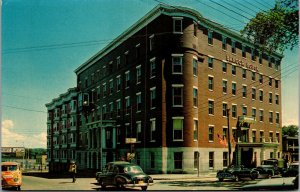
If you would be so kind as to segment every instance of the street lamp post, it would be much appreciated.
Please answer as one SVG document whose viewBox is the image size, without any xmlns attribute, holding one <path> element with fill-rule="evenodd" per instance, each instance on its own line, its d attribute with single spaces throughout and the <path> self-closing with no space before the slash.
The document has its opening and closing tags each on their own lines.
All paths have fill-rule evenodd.
<svg viewBox="0 0 300 192">
<path fill-rule="evenodd" d="M 230 113 L 229 115 L 230 109 L 227 109 L 227 123 L 228 131 L 227 129 L 228 133 L 228 137 L 227 135 L 228 139 L 228 142 L 227 140 L 228 144 L 228 160 L 229 158 L 228 168 L 231 164 L 231 152 L 230 137 L 230 130 L 229 119 Z"/>
</svg>

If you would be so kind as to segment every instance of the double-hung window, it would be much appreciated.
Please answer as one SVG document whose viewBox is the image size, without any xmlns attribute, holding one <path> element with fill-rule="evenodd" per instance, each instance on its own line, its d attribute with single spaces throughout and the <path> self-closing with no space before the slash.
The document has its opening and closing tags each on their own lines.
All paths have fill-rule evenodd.
<svg viewBox="0 0 300 192">
<path fill-rule="evenodd" d="M 126 71 L 125 74 L 125 88 L 129 88 L 130 84 L 130 71 Z"/>
<path fill-rule="evenodd" d="M 242 113 L 243 115 L 247 115 L 247 106 L 242 106 Z"/>
<path fill-rule="evenodd" d="M 244 57 L 245 59 L 246 55 L 246 46 L 242 45 L 242 57 Z"/>
<path fill-rule="evenodd" d="M 183 139 L 183 126 L 184 118 L 182 117 L 175 117 L 171 118 L 173 119 L 173 141 L 182 141 Z"/>
<path fill-rule="evenodd" d="M 232 75 L 236 75 L 236 66 L 234 65 L 232 65 Z"/>
<path fill-rule="evenodd" d="M 208 67 L 212 69 L 213 67 L 213 57 L 208 57 Z"/>
<path fill-rule="evenodd" d="M 198 119 L 194 119 L 194 134 L 193 135 L 194 141 L 197 141 L 198 139 Z"/>
<path fill-rule="evenodd" d="M 252 88 L 252 99 L 255 100 L 256 98 L 256 88 Z"/>
<path fill-rule="evenodd" d="M 280 115 L 279 117 L 279 112 L 276 112 L 276 118 L 275 116 L 276 119 L 275 120 L 278 125 L 279 123 L 279 119 Z"/>
<path fill-rule="evenodd" d="M 172 54 L 172 73 L 175 74 L 182 74 L 183 57 L 183 54 Z"/>
<path fill-rule="evenodd" d="M 142 121 L 137 121 L 136 124 L 136 140 L 137 142 L 141 142 L 142 140 L 142 132 L 141 125 L 142 127 L 141 122 Z"/>
<path fill-rule="evenodd" d="M 269 111 L 269 122 L 272 123 L 273 123 L 273 112 L 271 111 Z"/>
<path fill-rule="evenodd" d="M 125 111 L 126 109 L 125 114 L 128 115 L 132 112 L 131 111 L 130 96 L 126 96 L 128 97 L 125 97 L 125 104 L 126 106 Z"/>
<path fill-rule="evenodd" d="M 208 88 L 211 92 L 213 89 L 214 85 L 213 81 L 214 77 L 212 76 L 208 76 Z"/>
<path fill-rule="evenodd" d="M 214 140 L 214 126 L 210 125 L 209 124 L 208 130 L 209 128 L 208 133 L 208 138 L 209 142 L 213 142 Z"/>
<path fill-rule="evenodd" d="M 193 75 L 196 76 L 198 75 L 198 62 L 197 58 L 193 58 Z"/>
<path fill-rule="evenodd" d="M 120 75 L 116 77 L 117 88 L 117 92 L 119 92 L 121 89 L 121 76 Z"/>
<path fill-rule="evenodd" d="M 214 100 L 208 100 L 208 114 L 210 115 L 214 115 Z"/>
<path fill-rule="evenodd" d="M 222 83 L 222 89 L 223 93 L 227 93 L 227 80 L 223 80 Z"/>
<path fill-rule="evenodd" d="M 198 90 L 195 86 L 193 89 L 193 105 L 194 107 L 198 107 Z"/>
<path fill-rule="evenodd" d="M 156 106 L 156 87 L 152 87 L 151 89 L 150 87 L 150 105 L 151 109 L 154 109 Z"/>
<path fill-rule="evenodd" d="M 256 120 L 256 108 L 252 108 L 252 118 L 253 116 Z"/>
<path fill-rule="evenodd" d="M 182 22 L 183 18 L 181 17 L 173 17 L 173 33 L 177 33 L 182 34 L 183 30 L 182 32 Z"/>
<path fill-rule="evenodd" d="M 232 104 L 232 110 L 231 108 L 232 112 L 232 117 L 235 118 L 237 117 L 237 105 L 236 104 Z"/>
<path fill-rule="evenodd" d="M 149 36 L 149 49 L 151 52 L 154 48 L 154 34 L 153 34 Z"/>
<path fill-rule="evenodd" d="M 231 49 L 232 53 L 234 53 L 235 55 L 236 51 L 236 42 L 232 40 L 231 43 Z"/>
<path fill-rule="evenodd" d="M 245 80 L 247 74 L 247 70 L 244 68 L 242 68 L 242 76 Z"/>
<path fill-rule="evenodd" d="M 232 82 L 232 95 L 236 95 L 236 83 L 234 82 Z"/>
<path fill-rule="evenodd" d="M 227 50 L 227 38 L 224 36 L 222 36 L 222 48 L 223 50 Z"/>
<path fill-rule="evenodd" d="M 242 94 L 243 98 L 246 98 L 247 96 L 247 86 L 245 85 L 243 85 L 242 90 Z"/>
<path fill-rule="evenodd" d="M 155 139 L 156 137 L 155 138 L 156 132 L 156 119 L 154 118 L 152 119 L 150 119 L 150 126 L 151 130 L 150 137 L 150 141 L 153 142 L 157 139 Z"/>
<path fill-rule="evenodd" d="M 262 101 L 263 101 L 263 94 L 264 96 L 263 90 L 259 90 L 259 100 Z"/>
<path fill-rule="evenodd" d="M 227 63 L 226 62 L 222 62 L 222 71 L 226 73 L 227 71 Z"/>
<path fill-rule="evenodd" d="M 259 111 L 259 118 L 260 122 L 263 122 L 264 120 L 264 112 L 261 108 Z"/>
<path fill-rule="evenodd" d="M 208 44 L 212 45 L 213 43 L 213 31 L 208 31 Z"/>
<path fill-rule="evenodd" d="M 141 94 L 141 92 L 137 93 L 136 94 L 136 103 L 137 101 L 136 105 L 137 104 L 136 108 L 136 112 L 140 112 L 142 107 Z"/>
<path fill-rule="evenodd" d="M 223 103 L 223 110 L 222 111 L 223 117 L 227 117 L 228 116 L 227 111 L 227 107 L 228 109 L 227 104 L 228 103 Z"/>
<path fill-rule="evenodd" d="M 173 107 L 182 107 L 183 105 L 183 85 L 172 85 L 172 89 L 173 103 Z"/>
<path fill-rule="evenodd" d="M 156 75 L 156 58 L 152 58 L 151 60 L 150 58 L 150 78 L 154 78 Z"/>
<path fill-rule="evenodd" d="M 138 85 L 141 81 L 141 65 L 140 65 L 136 67 L 136 82 Z"/>
</svg>

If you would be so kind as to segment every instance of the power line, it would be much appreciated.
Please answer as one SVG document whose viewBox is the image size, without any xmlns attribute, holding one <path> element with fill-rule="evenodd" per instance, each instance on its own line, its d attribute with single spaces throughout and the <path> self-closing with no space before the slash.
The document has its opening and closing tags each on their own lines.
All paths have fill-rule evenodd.
<svg viewBox="0 0 300 192">
<path fill-rule="evenodd" d="M 226 1 L 223 2 L 230 6 L 234 7 L 239 10 L 245 13 L 246 13 L 252 17 L 256 17 L 255 16 L 248 12 L 244 10 L 243 10 L 240 8 L 234 5 L 230 4 Z"/>
<path fill-rule="evenodd" d="M 250 2 L 249 0 L 247 3 L 258 9 L 263 12 L 265 11 L 259 7 L 258 7 L 255 5 L 251 3 Z"/>
<path fill-rule="evenodd" d="M 206 7 L 210 7 L 210 8 L 215 10 L 233 19 L 241 23 L 245 24 L 247 24 L 242 21 L 234 17 L 229 14 L 227 14 L 227 13 L 220 10 L 214 7 L 200 1 L 201 0 L 195 0 L 198 2 L 202 4 L 208 6 Z"/>
<path fill-rule="evenodd" d="M 41 113 L 46 113 L 48 112 L 31 109 L 25 108 L 15 106 L 5 105 L 0 105 L 0 106 L 10 108 L 22 110 L 27 111 L 29 111 Z"/>
<path fill-rule="evenodd" d="M 260 2 L 256 0 L 254 0 L 254 1 L 268 9 L 270 9 L 270 8 Z"/>
<path fill-rule="evenodd" d="M 252 20 L 251 19 L 237 12 L 236 11 L 225 6 L 212 0 L 210 1 L 230 11 L 245 18 L 248 20 Z"/>
</svg>

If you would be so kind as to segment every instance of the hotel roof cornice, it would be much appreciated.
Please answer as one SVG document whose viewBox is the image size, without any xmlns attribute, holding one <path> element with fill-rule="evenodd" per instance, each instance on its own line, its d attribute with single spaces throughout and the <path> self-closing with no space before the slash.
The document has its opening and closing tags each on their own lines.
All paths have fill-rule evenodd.
<svg viewBox="0 0 300 192">
<path fill-rule="evenodd" d="M 186 7 L 174 6 L 170 6 L 159 4 L 129 28 L 121 34 L 111 42 L 104 48 L 93 56 L 88 60 L 73 71 L 77 74 L 77 75 L 85 70 L 95 63 L 99 58 L 101 58 L 128 39 L 155 19 L 161 15 L 166 15 L 174 17 L 187 17 L 192 19 L 211 30 L 223 34 L 227 37 L 234 39 L 235 41 L 239 41 L 248 46 L 253 48 L 253 44 L 247 39 L 240 34 L 232 31 L 223 26 L 222 25 L 203 17 L 200 13 L 192 9 Z M 281 59 L 283 55 L 273 51 L 273 55 Z"/>
</svg>

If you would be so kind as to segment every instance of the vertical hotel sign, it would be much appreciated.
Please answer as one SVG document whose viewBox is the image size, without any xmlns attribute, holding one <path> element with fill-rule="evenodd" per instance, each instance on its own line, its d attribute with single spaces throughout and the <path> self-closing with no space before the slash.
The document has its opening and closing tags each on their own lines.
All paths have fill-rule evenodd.
<svg viewBox="0 0 300 192">
<path fill-rule="evenodd" d="M 251 70 L 258 72 L 259 71 L 257 66 L 252 65 L 254 64 L 250 64 L 247 62 L 245 62 L 242 60 L 228 56 L 227 54 L 226 57 L 226 61 L 231 62 L 229 63 L 233 63 L 240 66 L 248 69 Z"/>
</svg>

